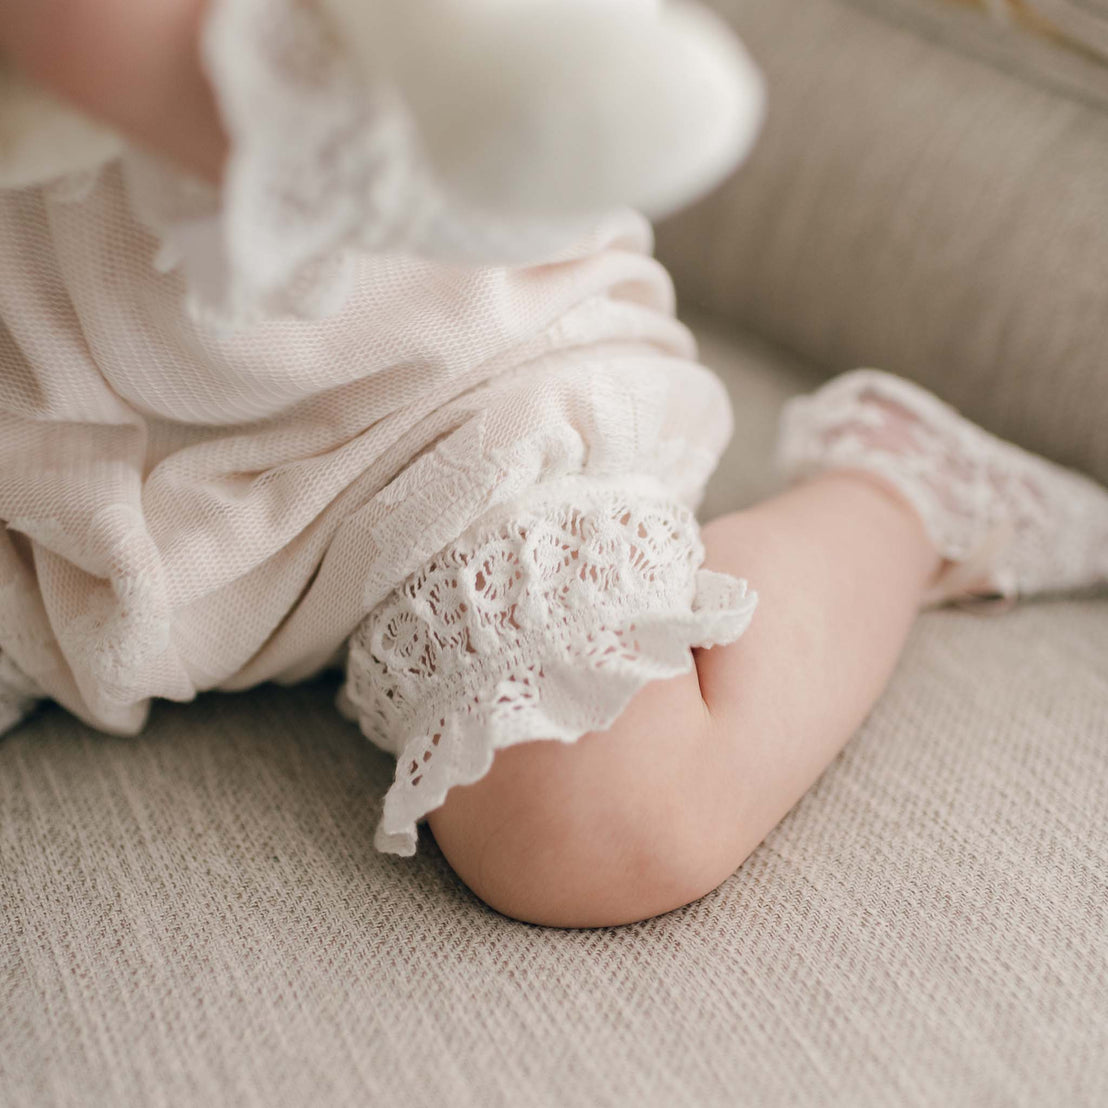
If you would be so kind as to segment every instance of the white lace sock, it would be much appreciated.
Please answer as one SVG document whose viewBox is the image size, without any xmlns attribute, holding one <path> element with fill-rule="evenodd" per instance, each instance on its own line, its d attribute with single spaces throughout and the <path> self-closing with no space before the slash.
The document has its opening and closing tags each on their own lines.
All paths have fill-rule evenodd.
<svg viewBox="0 0 1108 1108">
<path fill-rule="evenodd" d="M 792 481 L 834 470 L 855 470 L 877 478 L 902 496 L 919 515 L 935 547 L 948 564 L 924 602 L 931 605 L 981 596 L 1004 597 L 1080 589 L 1108 582 L 1108 491 L 1092 480 L 1042 459 L 985 432 L 922 388 L 894 376 L 874 370 L 859 370 L 840 376 L 812 394 L 789 402 L 783 414 L 778 451 L 778 466 Z"/>
<path fill-rule="evenodd" d="M 689 509 L 673 502 L 577 478 L 534 490 L 524 502 L 495 510 L 395 590 L 363 621 L 350 640 L 346 684 L 338 702 L 345 714 L 357 719 L 366 735 L 399 759 L 375 841 L 381 851 L 409 855 L 416 850 L 418 821 L 442 804 L 450 787 L 473 782 L 487 774 L 497 749 L 532 740 L 575 741 L 586 733 L 608 728 L 644 684 L 691 670 L 691 648 L 733 642 L 747 629 L 757 601 L 744 582 L 700 568 L 704 554 L 696 521 Z"/>
</svg>

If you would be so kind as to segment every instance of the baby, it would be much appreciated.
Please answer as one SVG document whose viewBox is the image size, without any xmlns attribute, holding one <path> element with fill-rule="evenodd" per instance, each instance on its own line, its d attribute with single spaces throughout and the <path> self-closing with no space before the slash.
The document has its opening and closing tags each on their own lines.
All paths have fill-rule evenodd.
<svg viewBox="0 0 1108 1108">
<path fill-rule="evenodd" d="M 57 145 L 40 146 L 0 193 L 0 724 L 2 730 L 48 698 L 106 732 L 136 733 L 152 700 L 303 679 L 336 664 L 346 672 L 339 706 L 398 761 L 375 840 L 379 850 L 412 855 L 424 819 L 449 863 L 483 901 L 517 920 L 572 928 L 638 921 L 696 900 L 728 878 L 821 773 L 877 700 L 918 611 L 933 604 L 1087 587 L 1108 580 L 1108 491 L 991 437 L 912 384 L 872 370 L 847 374 L 785 410 L 778 458 L 789 487 L 779 497 L 698 528 L 694 508 L 731 431 L 727 397 L 680 323 L 644 217 L 627 207 L 562 204 L 589 163 L 541 149 L 513 164 L 491 123 L 487 163 L 455 141 L 468 116 L 437 132 L 420 110 L 419 50 L 379 55 L 389 81 L 366 82 L 364 25 L 337 34 L 333 0 L 219 0 L 206 12 L 196 0 L 8 0 L 0 16 L 0 50 L 32 78 L 104 122 L 107 130 L 80 130 L 80 164 L 50 165 Z M 727 167 L 714 143 L 744 144 L 738 115 L 696 132 L 685 181 L 648 177 L 660 209 L 717 179 Z M 736 53 L 721 69 L 747 90 Z M 445 19 L 462 1 L 434 0 Z"/>
</svg>

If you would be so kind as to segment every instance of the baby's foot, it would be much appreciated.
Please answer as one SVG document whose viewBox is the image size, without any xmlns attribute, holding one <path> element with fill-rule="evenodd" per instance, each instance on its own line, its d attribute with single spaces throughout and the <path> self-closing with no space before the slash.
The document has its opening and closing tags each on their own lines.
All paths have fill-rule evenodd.
<svg viewBox="0 0 1108 1108">
<path fill-rule="evenodd" d="M 982 596 L 1006 597 L 1084 588 L 1108 582 L 1108 491 L 1097 483 L 990 435 L 923 389 L 900 378 L 874 370 L 859 370 L 840 376 L 811 395 L 791 401 L 783 412 L 777 462 L 788 479 L 796 480 L 832 470 L 855 470 L 883 481 L 908 502 L 919 515 L 932 542 L 947 564 L 925 600 L 929 605 Z"/>
</svg>

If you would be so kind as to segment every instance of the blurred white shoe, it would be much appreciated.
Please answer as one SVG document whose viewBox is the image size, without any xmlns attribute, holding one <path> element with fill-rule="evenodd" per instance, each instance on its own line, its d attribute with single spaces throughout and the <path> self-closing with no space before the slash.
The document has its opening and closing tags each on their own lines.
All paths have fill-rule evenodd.
<svg viewBox="0 0 1108 1108">
<path fill-rule="evenodd" d="M 697 3 L 653 0 L 324 0 L 324 5 L 371 79 L 390 78 L 415 120 L 427 157 L 445 188 L 464 204 L 503 215 L 573 218 L 628 204 L 656 218 L 689 202 L 721 181 L 750 149 L 761 123 L 765 97 L 760 75 L 730 27 Z"/>
</svg>

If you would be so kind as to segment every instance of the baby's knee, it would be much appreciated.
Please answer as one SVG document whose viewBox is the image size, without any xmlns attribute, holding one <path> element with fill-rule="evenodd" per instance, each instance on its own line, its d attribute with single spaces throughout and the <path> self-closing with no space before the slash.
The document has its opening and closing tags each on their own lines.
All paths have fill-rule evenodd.
<svg viewBox="0 0 1108 1108">
<path fill-rule="evenodd" d="M 521 812 L 478 837 L 456 835 L 431 819 L 440 848 L 462 880 L 489 906 L 510 918 L 539 925 L 571 928 L 613 926 L 650 918 L 691 902 L 710 891 L 719 881 L 697 882 L 693 865 L 700 863 L 698 845 L 661 821 L 627 821 L 615 812 L 596 813 L 587 818 L 545 819 Z"/>
<path fill-rule="evenodd" d="M 501 752 L 488 779 L 458 791 L 429 819 L 438 844 L 458 875 L 485 902 L 504 915 L 529 923 L 562 927 L 614 926 L 650 918 L 693 902 L 716 888 L 742 863 L 727 828 L 716 827 L 706 813 L 718 809 L 717 798 L 704 795 L 727 786 L 696 771 L 712 721 L 701 713 L 690 719 L 686 735 L 620 734 L 621 720 L 611 732 L 588 735 L 570 748 L 558 743 L 531 743 Z M 636 738 L 640 747 L 637 758 L 604 757 L 606 743 L 611 751 Z M 688 756 L 670 761 L 657 755 L 659 742 L 688 749 Z"/>
</svg>

